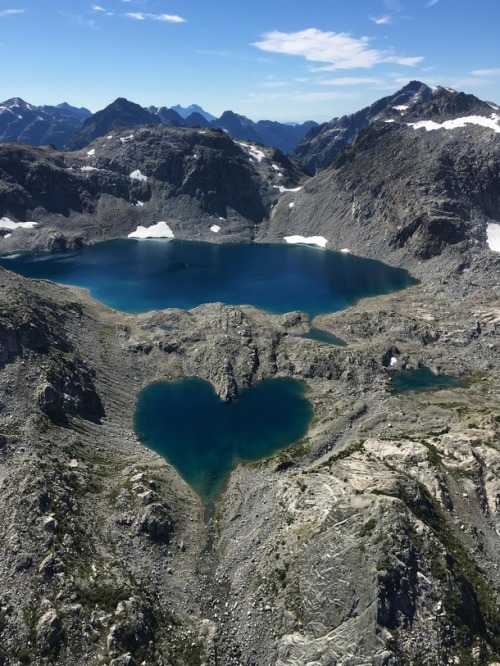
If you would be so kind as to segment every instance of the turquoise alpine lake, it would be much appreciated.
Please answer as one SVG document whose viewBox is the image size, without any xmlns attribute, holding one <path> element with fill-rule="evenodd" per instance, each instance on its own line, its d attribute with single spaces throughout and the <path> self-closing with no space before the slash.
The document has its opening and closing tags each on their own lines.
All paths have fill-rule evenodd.
<svg viewBox="0 0 500 666">
<path fill-rule="evenodd" d="M 286 378 L 268 379 L 240 392 L 238 399 L 230 403 L 223 403 L 215 392 L 211 384 L 198 378 L 190 377 L 173 382 L 159 382 L 149 385 L 139 394 L 134 417 L 135 430 L 143 443 L 166 459 L 190 485 L 205 504 L 212 502 L 222 491 L 231 472 L 238 463 L 261 460 L 298 441 L 306 435 L 313 413 L 312 404 L 305 398 L 306 386 L 298 381 Z"/>
<path fill-rule="evenodd" d="M 58 254 L 44 253 L 23 253 L 0 256 L 0 265 L 27 277 L 48 279 L 56 282 L 87 288 L 94 298 L 117 310 L 131 313 L 170 308 L 189 309 L 204 303 L 217 302 L 233 305 L 251 305 L 272 313 L 282 313 L 300 310 L 313 316 L 342 309 L 357 299 L 396 291 L 418 283 L 409 273 L 376 261 L 313 247 L 283 244 L 213 244 L 202 242 L 174 240 L 139 241 L 130 239 L 116 239 L 85 247 L 75 252 Z"/>
<path fill-rule="evenodd" d="M 422 367 L 423 368 L 412 369 L 395 372 L 391 376 L 391 393 L 395 395 L 411 391 L 420 392 L 445 388 L 455 388 L 464 386 L 463 381 L 456 377 L 448 375 L 437 375 L 428 368 Z"/>
</svg>

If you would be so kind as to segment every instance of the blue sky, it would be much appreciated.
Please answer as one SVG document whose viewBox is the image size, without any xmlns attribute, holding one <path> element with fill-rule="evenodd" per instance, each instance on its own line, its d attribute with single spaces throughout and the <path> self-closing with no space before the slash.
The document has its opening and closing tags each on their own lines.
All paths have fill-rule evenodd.
<svg viewBox="0 0 500 666">
<path fill-rule="evenodd" d="M 326 120 L 355 111 L 394 91 L 414 78 L 432 85 L 445 85 L 500 104 L 500 0 L 285 0 L 241 2 L 231 0 L 0 0 L 0 102 L 16 95 L 33 104 L 56 104 L 63 101 L 97 111 L 121 96 L 145 106 L 198 103 L 217 117 L 228 108 L 256 120 L 265 118 L 283 121 Z"/>
</svg>

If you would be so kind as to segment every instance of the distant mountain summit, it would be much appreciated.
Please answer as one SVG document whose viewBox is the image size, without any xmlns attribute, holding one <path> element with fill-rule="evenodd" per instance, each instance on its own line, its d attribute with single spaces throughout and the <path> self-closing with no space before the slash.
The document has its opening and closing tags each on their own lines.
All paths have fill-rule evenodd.
<svg viewBox="0 0 500 666">
<path fill-rule="evenodd" d="M 328 166 L 344 146 L 351 143 L 360 131 L 368 126 L 373 120 L 384 116 L 393 117 L 398 109 L 402 111 L 418 103 L 426 102 L 432 98 L 433 92 L 429 86 L 417 81 L 412 81 L 392 95 L 379 99 L 371 105 L 351 114 L 337 118 L 331 120 L 311 129 L 297 146 L 290 151 L 290 156 L 302 162 L 309 171 L 313 173 Z"/>
<path fill-rule="evenodd" d="M 162 124 L 161 119 L 139 105 L 129 101 L 124 98 L 118 98 L 102 110 L 97 112 L 85 121 L 80 129 L 68 139 L 64 147 L 69 150 L 77 150 L 86 146 L 97 137 L 103 136 L 115 130 L 122 128 L 131 128 L 152 125 L 158 125 Z"/>
<path fill-rule="evenodd" d="M 34 145 L 41 145 L 52 144 L 59 148 L 63 145 L 67 137 L 79 128 L 84 120 L 90 116 L 91 112 L 86 108 L 77 109 L 65 103 L 58 106 L 34 106 L 17 97 L 8 100 L 0 104 L 0 143 L 16 141 Z"/>
<path fill-rule="evenodd" d="M 302 124 L 287 124 L 264 120 L 256 122 L 230 111 L 225 111 L 219 120 L 195 103 L 187 107 L 150 106 L 146 108 L 120 97 L 103 109 L 92 115 L 88 109 L 73 107 L 65 102 L 55 106 L 34 107 L 17 97 L 0 104 L 0 143 L 18 141 L 32 145 L 54 144 L 59 149 L 76 150 L 84 147 L 97 137 L 104 136 L 117 129 L 161 124 L 176 128 L 185 127 L 218 128 L 237 139 L 255 141 L 269 147 L 274 147 L 286 152 L 295 146 L 316 123 L 312 121 Z"/>
<path fill-rule="evenodd" d="M 360 133 L 377 120 L 412 122 L 423 120 L 441 122 L 461 117 L 477 115 L 486 117 L 490 116 L 493 110 L 497 107 L 474 96 L 443 87 L 432 88 L 419 81 L 412 81 L 392 95 L 384 97 L 355 113 L 331 120 L 310 130 L 303 139 L 289 152 L 289 156 L 301 162 L 311 174 L 328 167 L 332 163 L 343 148 L 355 142 Z"/>
<path fill-rule="evenodd" d="M 187 107 L 183 107 L 179 105 L 175 105 L 171 108 L 179 114 L 182 118 L 187 119 L 191 114 L 195 113 L 200 115 L 204 117 L 207 121 L 215 121 L 217 117 L 206 111 L 200 106 L 196 104 L 192 104 Z"/>
</svg>

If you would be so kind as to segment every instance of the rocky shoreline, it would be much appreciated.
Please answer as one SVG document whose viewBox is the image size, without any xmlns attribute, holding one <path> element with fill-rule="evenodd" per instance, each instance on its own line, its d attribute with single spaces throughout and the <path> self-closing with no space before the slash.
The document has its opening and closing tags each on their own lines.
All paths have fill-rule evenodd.
<svg viewBox="0 0 500 666">
<path fill-rule="evenodd" d="M 310 320 L 299 312 L 277 317 L 254 309 L 211 304 L 189 311 L 169 310 L 133 316 L 113 311 L 91 300 L 84 292 L 1 272 L 2 318 L 2 530 L 5 535 L 1 568 L 2 663 L 121 664 L 342 664 L 456 663 L 457 657 L 491 665 L 497 652 L 500 518 L 499 381 L 500 304 L 495 289 L 499 265 L 497 256 L 485 250 L 476 270 L 449 277 L 445 284 L 430 279 L 399 293 L 363 300 L 344 311 Z M 259 464 L 240 466 L 232 475 L 224 498 L 216 505 L 207 552 L 207 526 L 200 502 L 167 464 L 139 443 L 131 426 L 136 394 L 154 380 L 193 375 L 209 380 L 224 400 L 265 377 L 286 376 L 306 381 L 316 417 L 305 441 Z M 390 393 L 388 358 L 396 358 L 398 368 L 423 366 L 467 379 L 466 387 L 395 396 Z M 313 324 L 346 340 L 343 348 L 298 337 Z"/>
</svg>

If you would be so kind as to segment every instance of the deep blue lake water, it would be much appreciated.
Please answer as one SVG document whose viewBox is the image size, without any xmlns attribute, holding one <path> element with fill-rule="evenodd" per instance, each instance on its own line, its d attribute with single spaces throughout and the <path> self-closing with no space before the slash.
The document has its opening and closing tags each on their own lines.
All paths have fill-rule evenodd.
<svg viewBox="0 0 500 666">
<path fill-rule="evenodd" d="M 222 244 L 175 240 L 165 241 L 138 241 L 130 239 L 118 239 L 86 247 L 74 252 L 61 254 L 33 253 L 0 256 L 0 265 L 28 277 L 49 279 L 61 283 L 87 288 L 93 297 L 117 310 L 134 313 L 157 309 L 176 308 L 189 309 L 201 304 L 218 301 L 234 305 L 249 304 L 273 313 L 282 313 L 299 310 L 315 315 L 342 309 L 357 299 L 403 289 L 417 282 L 408 272 L 374 261 L 323 249 L 296 245 Z"/>
<path fill-rule="evenodd" d="M 191 377 L 174 382 L 159 382 L 146 387 L 139 395 L 134 418 L 135 429 L 142 441 L 172 464 L 205 503 L 213 500 L 223 489 L 230 473 L 239 462 L 261 460 L 299 440 L 306 434 L 313 415 L 312 405 L 305 397 L 306 385 L 291 379 L 269 379 L 241 392 L 237 401 L 228 404 L 221 402 L 210 383 Z"/>
</svg>

